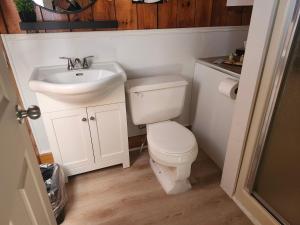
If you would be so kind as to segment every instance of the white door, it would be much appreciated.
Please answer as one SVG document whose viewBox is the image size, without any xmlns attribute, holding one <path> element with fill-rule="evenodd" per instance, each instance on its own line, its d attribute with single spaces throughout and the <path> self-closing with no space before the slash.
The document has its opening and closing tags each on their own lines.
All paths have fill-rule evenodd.
<svg viewBox="0 0 300 225">
<path fill-rule="evenodd" d="M 92 140 L 96 163 L 102 167 L 123 163 L 123 167 L 128 167 L 129 165 L 128 138 L 127 131 L 125 104 L 121 103 L 122 104 L 115 104 L 102 106 L 90 107 L 87 108 L 91 132 Z"/>
<path fill-rule="evenodd" d="M 66 175 L 72 175 L 89 171 L 93 169 L 94 165 L 94 158 L 89 126 L 89 122 L 87 118 L 86 108 L 80 108 L 78 109 L 47 113 L 44 115 L 44 119 L 49 140 L 51 149 L 52 150 L 55 161 L 63 166 Z"/>
<path fill-rule="evenodd" d="M 52 225 L 56 224 L 55 220 L 41 175 L 39 170 L 37 161 L 26 129 L 24 124 L 19 124 L 16 119 L 15 108 L 17 101 L 16 93 L 8 79 L 11 75 L 9 70 L 5 61 L 3 50 L 0 42 L 0 186 L 0 225 Z"/>
</svg>

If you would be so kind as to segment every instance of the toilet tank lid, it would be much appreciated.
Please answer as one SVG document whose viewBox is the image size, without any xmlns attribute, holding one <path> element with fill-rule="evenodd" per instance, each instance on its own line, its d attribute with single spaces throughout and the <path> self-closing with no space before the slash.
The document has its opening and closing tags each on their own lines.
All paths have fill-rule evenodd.
<svg viewBox="0 0 300 225">
<path fill-rule="evenodd" d="M 163 89 L 181 86 L 185 86 L 189 83 L 181 76 L 177 75 L 166 75 L 164 76 L 157 76 L 141 78 L 133 79 L 127 81 L 126 84 L 126 89 L 128 93 L 137 92 L 147 91 L 154 90 Z"/>
</svg>

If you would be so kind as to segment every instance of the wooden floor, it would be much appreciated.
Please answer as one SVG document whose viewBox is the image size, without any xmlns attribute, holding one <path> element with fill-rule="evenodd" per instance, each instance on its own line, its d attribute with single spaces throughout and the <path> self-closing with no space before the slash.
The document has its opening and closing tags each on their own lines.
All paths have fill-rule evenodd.
<svg viewBox="0 0 300 225">
<path fill-rule="evenodd" d="M 69 200 L 66 210 L 66 217 L 63 225 L 154 225 L 250 225 L 252 224 L 235 204 L 222 190 L 219 185 L 220 177 L 220 171 L 204 153 L 199 153 L 199 156 L 192 169 L 191 181 L 193 186 L 192 190 L 183 194 L 173 196 L 169 196 L 165 194 L 149 166 L 149 157 L 146 151 L 140 155 L 136 152 L 131 154 L 132 165 L 129 169 L 124 169 L 120 166 L 113 167 L 72 177 L 67 185 Z"/>
</svg>

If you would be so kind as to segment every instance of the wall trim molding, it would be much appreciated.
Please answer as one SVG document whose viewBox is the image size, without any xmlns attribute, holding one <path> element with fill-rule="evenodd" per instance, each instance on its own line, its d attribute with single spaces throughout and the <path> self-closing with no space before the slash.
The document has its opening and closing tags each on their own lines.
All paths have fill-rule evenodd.
<svg viewBox="0 0 300 225">
<path fill-rule="evenodd" d="M 40 40 L 54 38 L 52 39 L 61 38 L 72 38 L 70 39 L 82 38 L 82 35 L 85 35 L 85 38 L 95 38 L 95 33 L 101 34 L 102 37 L 109 36 L 121 36 L 125 35 L 130 36 L 138 36 L 159 35 L 163 35 L 163 34 L 167 35 L 174 34 L 196 33 L 217 32 L 243 31 L 247 31 L 249 28 L 249 26 L 225 26 L 221 27 L 201 27 L 185 28 L 163 29 L 136 30 L 128 30 L 106 31 L 79 32 L 45 33 L 41 33 L 19 34 L 1 34 L 2 38 L 8 40 Z"/>
</svg>

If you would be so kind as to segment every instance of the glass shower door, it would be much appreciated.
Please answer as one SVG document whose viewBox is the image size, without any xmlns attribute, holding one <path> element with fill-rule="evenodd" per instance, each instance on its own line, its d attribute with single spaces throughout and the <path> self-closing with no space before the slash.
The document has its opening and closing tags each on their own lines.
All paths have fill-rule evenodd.
<svg viewBox="0 0 300 225">
<path fill-rule="evenodd" d="M 273 105 L 272 109 L 267 117 L 269 117 L 265 130 L 264 139 L 261 144 L 260 159 L 255 171 L 250 179 L 250 193 L 276 218 L 283 224 L 300 225 L 300 28 L 298 23 L 294 36 L 290 51 L 281 80 L 277 89 L 276 95 L 273 99 Z"/>
</svg>

